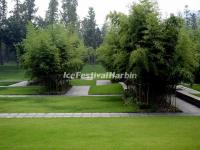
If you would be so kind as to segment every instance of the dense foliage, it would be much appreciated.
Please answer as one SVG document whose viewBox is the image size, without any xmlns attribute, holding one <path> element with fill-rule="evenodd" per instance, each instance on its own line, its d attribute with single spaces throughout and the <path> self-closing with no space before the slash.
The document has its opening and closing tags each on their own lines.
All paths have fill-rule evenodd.
<svg viewBox="0 0 200 150">
<path fill-rule="evenodd" d="M 84 43 L 88 49 L 88 63 L 93 64 L 97 63 L 96 62 L 96 50 L 102 43 L 102 35 L 101 31 L 98 26 L 97 28 L 95 17 L 95 13 L 94 8 L 90 7 L 88 12 L 88 16 L 83 19 L 81 26 L 81 34 L 83 38 L 84 42 Z"/>
<path fill-rule="evenodd" d="M 138 77 L 134 82 L 136 89 L 140 89 L 140 95 L 145 95 L 142 99 L 147 101 L 149 103 L 163 103 L 166 95 L 171 94 L 176 85 L 182 81 L 192 80 L 193 74 L 192 74 L 196 65 L 194 49 L 194 44 L 191 40 L 188 33 L 184 28 L 183 21 L 182 19 L 173 15 L 164 20 L 161 20 L 158 11 L 157 5 L 147 0 L 141 0 L 139 4 L 134 4 L 128 16 L 123 14 L 114 12 L 109 15 L 109 20 L 110 26 L 103 45 L 99 48 L 98 53 L 100 59 L 110 71 L 114 71 L 120 73 L 129 72 L 133 72 L 137 73 Z"/>
<path fill-rule="evenodd" d="M 22 45 L 25 51 L 25 53 L 21 58 L 22 63 L 27 72 L 32 78 L 49 87 L 48 83 L 49 84 L 54 85 L 50 87 L 59 86 L 61 80 L 62 82 L 64 72 L 71 73 L 78 71 L 81 69 L 83 63 L 81 59 L 82 54 L 84 51 L 84 45 L 75 32 L 73 33 L 61 25 L 54 25 L 54 29 L 52 30 L 51 26 L 44 29 L 36 29 L 31 25 L 29 25 L 27 35 L 25 40 L 24 38 Z"/>
</svg>

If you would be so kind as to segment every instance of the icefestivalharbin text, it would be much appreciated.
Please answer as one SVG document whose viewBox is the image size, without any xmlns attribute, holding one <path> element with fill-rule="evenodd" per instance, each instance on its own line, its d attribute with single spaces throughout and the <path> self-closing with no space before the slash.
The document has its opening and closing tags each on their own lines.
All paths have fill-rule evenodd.
<svg viewBox="0 0 200 150">
<path fill-rule="evenodd" d="M 100 73 L 93 72 L 91 73 L 81 73 L 83 72 L 69 73 L 65 72 L 63 76 L 63 78 L 68 79 L 81 79 L 79 78 L 84 79 L 84 78 L 97 79 L 137 79 L 137 74 L 131 72 L 129 73 L 127 72 L 120 74 L 114 72 Z"/>
</svg>

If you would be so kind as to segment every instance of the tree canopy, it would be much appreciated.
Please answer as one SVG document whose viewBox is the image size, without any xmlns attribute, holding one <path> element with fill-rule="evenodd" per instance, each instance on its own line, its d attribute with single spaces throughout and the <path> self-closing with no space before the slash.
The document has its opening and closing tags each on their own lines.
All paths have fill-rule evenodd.
<svg viewBox="0 0 200 150">
<path fill-rule="evenodd" d="M 28 74 L 34 79 L 39 81 L 48 87 L 49 81 L 56 82 L 55 77 L 59 76 L 59 77 L 63 78 L 63 73 L 65 72 L 69 73 L 73 73 L 80 70 L 83 64 L 82 55 L 85 49 L 83 44 L 76 32 L 72 33 L 62 25 L 55 25 L 53 31 L 51 27 L 48 27 L 44 29 L 34 29 L 33 25 L 29 25 L 27 35 L 25 40 L 24 38 L 22 45 L 25 51 L 24 55 L 22 55 L 21 59 L 22 64 L 27 71 Z M 55 83 L 55 85 L 57 84 L 59 83 Z"/>
<path fill-rule="evenodd" d="M 141 0 L 140 3 L 133 5 L 129 15 L 125 15 L 117 12 L 111 13 L 108 17 L 110 26 L 102 46 L 98 50 L 99 59 L 104 63 L 108 70 L 120 73 L 129 72 L 133 72 L 137 73 L 138 77 L 134 82 L 135 84 L 139 85 L 143 92 L 141 93 L 145 94 L 148 92 L 151 102 L 155 102 L 162 103 L 164 98 L 161 96 L 166 95 L 173 90 L 180 81 L 192 80 L 194 68 L 196 67 L 196 63 L 193 43 L 189 36 L 188 32 L 184 28 L 182 19 L 173 15 L 162 21 L 158 11 L 157 5 L 147 0 Z"/>
</svg>

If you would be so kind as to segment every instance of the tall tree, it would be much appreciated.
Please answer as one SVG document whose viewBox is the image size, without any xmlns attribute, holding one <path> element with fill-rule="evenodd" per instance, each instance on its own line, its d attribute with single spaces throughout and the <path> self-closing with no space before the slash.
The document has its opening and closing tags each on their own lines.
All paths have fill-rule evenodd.
<svg viewBox="0 0 200 150">
<path fill-rule="evenodd" d="M 90 7 L 88 12 L 88 16 L 85 18 L 84 19 L 82 23 L 82 34 L 84 41 L 84 42 L 87 47 L 91 47 L 95 49 L 97 48 L 96 43 L 96 27 L 95 12 L 93 8 L 91 7 Z"/>
<path fill-rule="evenodd" d="M 44 28 L 47 24 L 45 20 L 45 19 L 40 16 L 38 16 L 35 18 L 35 22 L 33 23 L 35 23 L 37 27 Z"/>
<path fill-rule="evenodd" d="M 25 0 L 24 4 L 25 8 L 25 20 L 28 21 L 32 21 L 34 19 L 34 15 L 37 11 L 37 9 L 35 7 L 35 0 Z"/>
<path fill-rule="evenodd" d="M 69 25 L 75 28 L 77 25 L 78 20 L 77 16 L 77 12 L 75 11 L 77 11 L 78 1 L 76 0 L 62 0 L 62 13 L 61 11 L 62 18 L 61 20 L 67 25 Z"/>
<path fill-rule="evenodd" d="M 197 18 L 197 14 L 195 13 L 191 13 L 191 27 L 194 31 L 195 30 L 198 28 Z"/>
<path fill-rule="evenodd" d="M 53 24 L 57 22 L 58 18 L 58 0 L 50 0 L 49 6 L 47 11 L 46 14 L 46 22 L 49 24 Z"/>
<path fill-rule="evenodd" d="M 105 38 L 107 31 L 108 26 L 106 22 L 103 24 L 101 31 L 102 37 L 103 38 Z"/>
<path fill-rule="evenodd" d="M 6 0 L 0 0 L 0 25 L 4 24 L 5 19 L 6 21 L 7 9 L 7 4 Z"/>
<path fill-rule="evenodd" d="M 0 63 L 2 66 L 4 62 L 3 57 L 4 41 L 3 43 L 4 37 L 4 35 L 5 31 L 4 33 L 5 28 L 5 24 L 7 12 L 7 5 L 6 0 L 0 0 Z"/>
<path fill-rule="evenodd" d="M 184 12 L 185 16 L 186 26 L 189 27 L 190 25 L 190 11 L 188 5 L 186 5 L 185 8 Z"/>
<path fill-rule="evenodd" d="M 103 36 L 101 31 L 99 27 L 97 27 L 95 33 L 96 47 L 98 47 L 102 44 L 103 40 L 102 36 Z"/>
<path fill-rule="evenodd" d="M 15 49 L 16 44 L 17 44 L 22 41 L 26 34 L 26 24 L 24 16 L 24 5 L 19 1 L 21 0 L 15 0 L 14 10 L 10 13 L 12 13 L 10 17 L 7 19 L 6 24 L 5 32 L 6 32 L 5 38 L 5 42 L 8 48 L 8 54 L 7 56 L 8 58 L 11 53 L 16 56 L 16 47 Z M 14 57 L 13 55 L 12 57 Z"/>
</svg>

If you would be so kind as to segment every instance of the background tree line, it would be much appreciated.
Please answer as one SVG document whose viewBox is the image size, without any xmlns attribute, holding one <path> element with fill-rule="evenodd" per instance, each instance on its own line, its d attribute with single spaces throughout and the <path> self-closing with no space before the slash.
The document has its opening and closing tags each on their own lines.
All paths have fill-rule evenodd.
<svg viewBox="0 0 200 150">
<path fill-rule="evenodd" d="M 87 62 L 94 63 L 96 55 L 95 52 L 96 48 L 102 43 L 102 34 L 96 23 L 95 16 L 95 12 L 93 8 L 89 8 L 88 15 L 83 21 L 80 21 L 76 11 L 78 4 L 78 0 L 62 0 L 62 6 L 60 11 L 58 7 L 59 5 L 58 0 L 50 0 L 48 9 L 45 18 L 36 15 L 37 7 L 35 4 L 35 0 L 25 0 L 23 3 L 19 0 L 15 0 L 14 9 L 10 12 L 10 16 L 7 15 L 7 5 L 6 0 L 0 0 L 0 61 L 1 65 L 12 60 L 24 68 L 30 79 L 36 84 L 42 85 L 46 87 L 50 93 L 66 92 L 69 86 L 69 82 L 70 78 L 68 79 L 63 78 L 63 72 L 72 73 L 80 71 L 85 61 Z"/>
<path fill-rule="evenodd" d="M 35 4 L 35 0 L 25 0 L 22 2 L 19 0 L 14 0 L 15 6 L 14 4 L 14 9 L 9 12 L 7 10 L 7 4 L 6 0 L 0 0 L 0 59 L 0 64 L 2 65 L 7 62 L 12 61 L 19 63 L 17 58 L 17 50 L 16 46 L 26 37 L 27 32 L 26 28 L 27 24 L 31 22 L 36 28 L 45 28 L 50 25 L 57 24 L 62 24 L 69 28 L 72 32 L 77 31 L 80 37 L 84 42 L 84 43 L 88 49 L 85 60 L 93 63 L 95 54 L 95 50 L 102 42 L 102 33 L 96 23 L 95 16 L 95 12 L 93 8 L 89 8 L 88 15 L 83 21 L 80 20 L 76 12 L 78 4 L 78 0 L 62 0 L 62 6 L 60 11 L 58 7 L 59 5 L 58 0 L 50 0 L 49 6 L 46 14 L 45 18 L 36 15 L 37 10 L 37 6 Z"/>
</svg>

